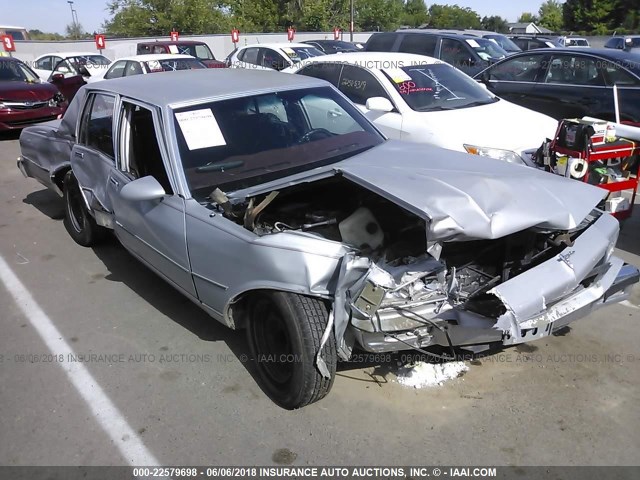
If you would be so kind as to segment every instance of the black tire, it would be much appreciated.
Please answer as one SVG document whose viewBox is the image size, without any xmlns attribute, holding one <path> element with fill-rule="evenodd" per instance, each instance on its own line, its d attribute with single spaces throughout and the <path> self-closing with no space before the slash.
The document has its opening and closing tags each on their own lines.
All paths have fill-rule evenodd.
<svg viewBox="0 0 640 480">
<path fill-rule="evenodd" d="M 65 213 L 63 222 L 66 229 L 75 242 L 82 246 L 89 247 L 95 244 L 104 238 L 106 232 L 105 228 L 97 225 L 95 220 L 87 210 L 80 188 L 71 170 L 70 171 L 64 176 L 63 187 L 63 195 L 65 207 Z"/>
<path fill-rule="evenodd" d="M 328 319 L 327 305 L 317 299 L 284 292 L 264 292 L 252 296 L 247 328 L 247 337 L 252 356 L 258 371 L 258 380 L 262 388 L 272 400 L 283 408 L 290 409 L 300 408 L 322 399 L 331 389 L 335 376 L 337 361 L 336 343 L 333 331 L 323 348 L 323 357 L 331 377 L 325 378 L 316 367 L 316 357 Z"/>
</svg>

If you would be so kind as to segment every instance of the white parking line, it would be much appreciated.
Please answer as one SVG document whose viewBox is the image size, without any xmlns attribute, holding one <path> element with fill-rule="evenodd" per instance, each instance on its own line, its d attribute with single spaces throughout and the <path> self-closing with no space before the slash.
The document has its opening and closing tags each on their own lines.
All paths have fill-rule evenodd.
<svg viewBox="0 0 640 480">
<path fill-rule="evenodd" d="M 78 362 L 59 363 L 77 391 L 84 400 L 97 421 L 130 465 L 159 466 L 159 462 L 145 446 L 139 437 L 82 363 Z M 0 278 L 22 312 L 36 330 L 52 354 L 66 356 L 74 353 L 53 323 L 40 307 L 3 258 L 0 255 Z"/>
</svg>

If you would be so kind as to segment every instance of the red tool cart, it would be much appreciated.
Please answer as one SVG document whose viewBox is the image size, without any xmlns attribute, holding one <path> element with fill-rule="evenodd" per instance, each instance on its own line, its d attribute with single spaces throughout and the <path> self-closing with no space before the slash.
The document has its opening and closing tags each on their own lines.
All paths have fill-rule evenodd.
<svg viewBox="0 0 640 480">
<path fill-rule="evenodd" d="M 638 187 L 638 180 L 640 152 L 640 142 L 615 136 L 615 125 L 604 121 L 567 119 L 560 121 L 555 137 L 549 145 L 549 155 L 545 155 L 548 168 L 558 174 L 598 186 L 609 192 L 604 208 L 621 221 L 631 216 Z"/>
</svg>

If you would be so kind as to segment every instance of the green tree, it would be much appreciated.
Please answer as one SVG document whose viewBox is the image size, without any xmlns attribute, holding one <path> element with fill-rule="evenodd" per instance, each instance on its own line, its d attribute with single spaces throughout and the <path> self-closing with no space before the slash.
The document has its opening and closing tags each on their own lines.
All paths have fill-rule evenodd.
<svg viewBox="0 0 640 480">
<path fill-rule="evenodd" d="M 111 0 L 107 5 L 107 9 L 113 17 L 102 25 L 104 30 L 111 35 L 120 36 L 149 36 L 166 35 L 173 27 L 186 34 L 192 34 L 215 33 L 227 31 L 229 26 L 229 17 L 219 3 L 213 0 Z"/>
<path fill-rule="evenodd" d="M 520 23 L 536 23 L 538 22 L 538 18 L 533 14 L 529 12 L 523 12 L 520 16 L 517 21 Z"/>
<path fill-rule="evenodd" d="M 563 26 L 563 17 L 562 6 L 557 0 L 548 0 L 541 5 L 538 13 L 539 15 L 539 24 L 555 32 L 560 31 Z"/>
<path fill-rule="evenodd" d="M 58 33 L 53 33 L 43 32 L 38 29 L 29 30 L 29 35 L 32 40 L 54 41 L 63 40 L 64 36 Z"/>
<path fill-rule="evenodd" d="M 456 5 L 451 6 L 434 4 L 429 7 L 429 25 L 436 28 L 462 28 L 477 29 L 481 28 L 481 20 L 479 15 L 474 11 L 467 7 L 460 7 Z"/>
<path fill-rule="evenodd" d="M 399 21 L 403 8 L 403 4 L 402 0 L 355 0 L 355 22 L 357 30 L 366 31 L 372 31 L 395 30 L 399 25 Z"/>
<path fill-rule="evenodd" d="M 413 27 L 418 27 L 429 22 L 429 13 L 424 0 L 407 0 L 404 6 L 402 14 L 400 18 L 400 24 Z"/>
<path fill-rule="evenodd" d="M 508 33 L 508 24 L 507 20 L 499 16 L 486 16 L 482 18 L 481 24 L 483 29 L 500 33 Z"/>
<path fill-rule="evenodd" d="M 67 25 L 65 31 L 66 29 L 66 36 L 71 39 L 80 39 L 85 38 L 90 35 L 86 32 L 85 32 L 81 24 L 76 22 Z"/>
<path fill-rule="evenodd" d="M 597 33 L 605 33 L 610 29 L 620 27 L 620 23 L 616 24 L 616 13 L 624 9 L 627 16 L 631 11 L 627 9 L 633 8 L 634 1 L 627 0 L 623 2 L 624 6 L 615 0 L 567 0 L 563 6 L 563 16 L 565 28 L 572 31 L 580 30 Z"/>
</svg>

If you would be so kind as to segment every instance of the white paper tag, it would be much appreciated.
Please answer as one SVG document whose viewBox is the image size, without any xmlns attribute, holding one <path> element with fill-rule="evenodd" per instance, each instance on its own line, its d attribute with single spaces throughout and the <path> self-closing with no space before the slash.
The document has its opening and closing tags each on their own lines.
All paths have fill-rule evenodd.
<svg viewBox="0 0 640 480">
<path fill-rule="evenodd" d="M 471 47 L 476 48 L 480 48 L 480 46 L 477 41 L 476 41 L 472 39 L 466 39 L 466 41 Z"/>
<path fill-rule="evenodd" d="M 178 54 L 179 52 L 178 47 L 175 45 L 170 45 L 168 46 L 170 53 L 174 54 Z"/>
<path fill-rule="evenodd" d="M 211 109 L 201 109 L 193 111 L 176 113 L 176 118 L 187 143 L 189 150 L 193 150 L 226 145 L 226 142 Z"/>
<path fill-rule="evenodd" d="M 401 83 L 405 81 L 410 81 L 413 79 L 405 72 L 399 68 L 389 68 L 384 70 L 391 78 L 395 83 Z"/>
</svg>

